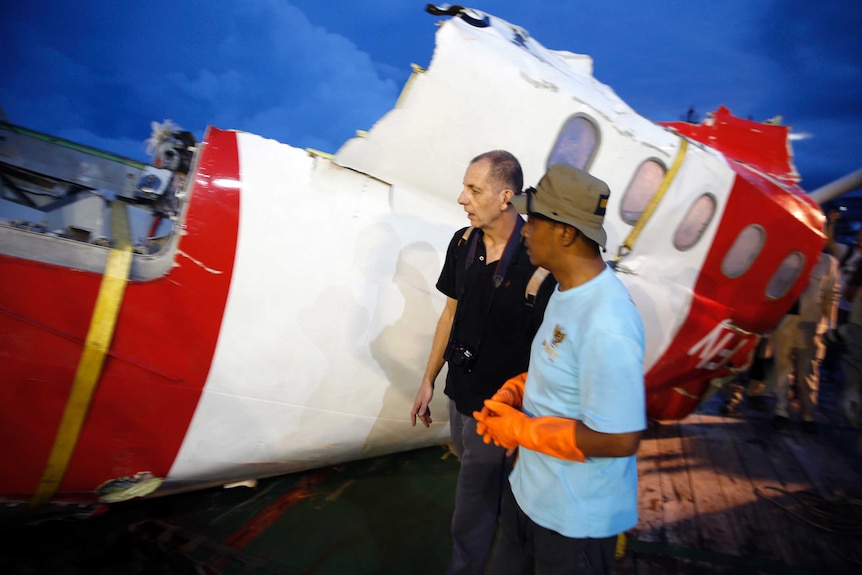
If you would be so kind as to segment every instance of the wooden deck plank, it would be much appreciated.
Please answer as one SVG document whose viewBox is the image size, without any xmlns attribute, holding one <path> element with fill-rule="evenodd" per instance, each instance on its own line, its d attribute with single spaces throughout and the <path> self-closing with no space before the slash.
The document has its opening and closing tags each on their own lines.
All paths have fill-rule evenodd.
<svg viewBox="0 0 862 575">
<path fill-rule="evenodd" d="M 789 477 L 793 472 L 808 479 L 810 487 L 806 490 L 812 495 L 804 499 L 805 503 L 789 504 L 787 513 L 797 513 L 794 523 L 800 526 L 801 536 L 808 536 L 819 544 L 825 565 L 837 573 L 862 573 L 862 553 L 860 549 L 858 532 L 855 542 L 851 536 L 832 532 L 841 516 L 841 508 L 848 504 L 848 495 L 858 494 L 862 484 L 862 474 L 855 465 L 853 452 L 846 445 L 838 444 L 826 434 L 810 436 L 793 429 L 788 432 L 776 434 L 776 442 L 787 458 L 797 463 L 797 469 L 786 468 L 786 473 Z"/>
<path fill-rule="evenodd" d="M 773 486 L 785 491 L 772 491 L 779 499 L 760 499 L 776 509 L 761 519 L 759 524 L 771 527 L 778 521 L 776 513 L 784 515 L 784 541 L 779 541 L 777 548 L 787 557 L 788 542 L 793 548 L 793 563 L 786 566 L 798 572 L 862 573 L 862 540 L 857 532 L 854 536 L 829 534 L 803 525 L 804 521 L 783 510 L 773 503 L 794 504 L 797 508 L 808 506 L 809 498 L 803 504 L 798 502 L 799 494 L 812 493 L 811 497 L 823 496 L 823 504 L 829 505 L 835 500 L 849 503 L 854 496 L 858 502 L 862 485 L 862 458 L 854 447 L 853 432 L 837 414 L 834 404 L 841 385 L 827 376 L 821 386 L 818 419 L 820 434 L 813 436 L 804 433 L 798 423 L 798 406 L 791 401 L 792 423 L 786 431 L 777 434 L 771 427 L 772 413 L 762 413 L 748 408 L 743 410 L 743 418 L 727 419 L 714 415 L 721 403 L 718 397 L 710 405 L 704 405 L 693 418 L 735 421 L 740 426 L 727 436 L 739 450 L 739 462 L 753 478 L 752 487 L 760 486 L 766 495 L 770 486 L 765 480 L 768 475 L 758 461 L 772 467 L 777 482 Z M 862 512 L 856 512 L 856 527 L 862 520 Z"/>
<path fill-rule="evenodd" d="M 639 519 L 637 527 L 630 532 L 630 536 L 642 541 L 653 542 L 664 542 L 664 505 L 661 488 L 658 460 L 661 456 L 658 448 L 657 423 L 651 422 L 640 443 L 637 455 L 638 477 L 638 495 Z"/>
<path fill-rule="evenodd" d="M 665 538 L 668 544 L 688 548 L 698 548 L 699 538 L 697 531 L 696 514 L 684 448 L 680 435 L 679 424 L 675 422 L 663 422 L 657 428 L 657 446 L 662 456 L 657 461 L 660 472 L 664 517 Z"/>
<path fill-rule="evenodd" d="M 736 428 L 733 437 L 743 463 L 748 473 L 753 487 L 761 493 L 768 493 L 770 487 L 784 487 L 783 470 L 777 470 L 772 463 L 770 444 L 772 437 L 772 429 L 762 421 L 747 421 L 745 425 Z M 758 497 L 755 507 L 765 522 L 778 552 L 786 564 L 807 567 L 823 567 L 823 561 L 818 548 L 805 537 L 798 537 L 792 520 L 774 504 L 768 500 Z M 778 502 L 786 502 L 791 499 L 787 496 L 779 498 Z"/>
<path fill-rule="evenodd" d="M 701 548 L 734 555 L 742 555 L 742 540 L 734 516 L 733 509 L 724 490 L 732 490 L 737 487 L 726 480 L 723 467 L 715 465 L 710 445 L 708 428 L 714 422 L 702 420 L 700 414 L 692 414 L 682 423 L 681 428 L 689 469 L 690 479 L 693 486 L 694 502 L 697 513 L 697 520 Z M 723 457 L 724 452 L 713 446 L 719 455 Z"/>
<path fill-rule="evenodd" d="M 829 498 L 859 490 L 862 485 L 862 460 L 856 452 L 849 436 L 842 432 L 834 430 L 827 426 L 821 426 L 819 435 L 810 436 L 795 428 L 778 434 L 785 447 L 792 452 L 821 496 Z"/>
<path fill-rule="evenodd" d="M 829 542 L 824 540 L 816 529 L 788 513 L 786 509 L 791 509 L 798 493 L 813 493 L 815 489 L 809 477 L 804 471 L 800 461 L 787 447 L 784 434 L 776 432 L 766 425 L 752 425 L 762 441 L 763 451 L 774 470 L 781 484 L 763 489 L 760 495 L 766 501 L 773 502 L 781 512 L 787 527 L 783 536 L 794 543 L 799 563 L 811 567 L 826 567 L 838 573 L 843 567 L 842 562 L 836 560 L 829 548 Z"/>
<path fill-rule="evenodd" d="M 736 450 L 724 429 L 728 423 L 722 418 L 717 418 L 694 413 L 687 418 L 687 433 L 698 434 L 701 440 L 691 445 L 712 471 L 712 477 L 705 476 L 702 481 L 693 481 L 697 495 L 698 519 L 704 534 L 716 538 L 723 534 L 726 540 L 723 544 L 716 543 L 713 548 L 718 551 L 740 555 L 752 555 L 752 541 L 758 539 L 760 534 L 751 533 L 751 524 L 745 517 L 754 498 L 750 484 L 739 461 Z M 702 493 L 721 493 L 721 501 L 717 498 L 707 499 Z M 762 555 L 769 556 L 769 549 L 761 549 Z M 713 522 L 718 524 L 718 532 L 710 526 Z M 759 553 L 755 547 L 754 554 Z"/>
<path fill-rule="evenodd" d="M 782 560 L 782 556 L 775 546 L 771 530 L 763 522 L 757 506 L 757 497 L 734 440 L 734 435 L 744 423 L 744 421 L 702 414 L 693 414 L 692 419 L 698 421 L 705 436 L 718 484 L 726 499 L 728 513 L 732 515 L 739 543 L 740 554 L 744 556 L 764 558 L 770 560 Z M 710 485 L 704 485 L 704 489 L 715 489 Z"/>
<path fill-rule="evenodd" d="M 860 434 L 835 417 L 834 409 L 823 410 L 819 416 L 820 433 L 813 437 L 804 433 L 795 422 L 785 432 L 777 433 L 771 427 L 772 413 L 762 413 L 749 408 L 743 410 L 743 417 L 729 418 L 716 415 L 721 398 L 716 397 L 711 405 L 706 405 L 681 422 L 651 422 L 638 451 L 640 523 L 631 533 L 629 552 L 613 572 L 619 574 L 684 574 L 753 573 L 811 575 L 823 573 L 845 575 L 862 573 L 862 538 L 859 533 L 841 534 L 818 530 L 789 512 L 803 511 L 809 500 L 800 501 L 800 494 L 819 495 L 825 504 L 844 501 L 849 508 L 862 496 L 862 457 L 856 444 Z M 862 521 L 860 510 L 856 524 Z"/>
</svg>

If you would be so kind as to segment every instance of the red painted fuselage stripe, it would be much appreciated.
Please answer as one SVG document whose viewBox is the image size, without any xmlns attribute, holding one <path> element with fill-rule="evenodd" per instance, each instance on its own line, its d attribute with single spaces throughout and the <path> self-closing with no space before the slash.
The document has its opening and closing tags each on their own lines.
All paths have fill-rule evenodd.
<svg viewBox="0 0 862 575">
<path fill-rule="evenodd" d="M 822 212 L 797 186 L 779 185 L 736 162 L 730 162 L 737 175 L 720 224 L 694 287 L 695 293 L 689 313 L 672 343 L 645 376 L 647 391 L 647 410 L 650 417 L 661 419 L 678 419 L 690 413 L 716 373 L 708 369 L 696 368 L 703 359 L 688 352 L 721 321 L 728 319 L 736 326 L 749 332 L 763 333 L 772 329 L 806 286 L 805 280 L 797 282 L 789 292 L 776 299 L 766 297 L 767 285 L 785 257 L 794 250 L 807 255 L 801 278 L 807 277 L 823 244 L 822 225 Z M 780 229 L 783 233 L 766 236 L 764 246 L 749 269 L 737 278 L 729 278 L 721 271 L 724 258 L 741 231 L 752 224 L 768 224 L 771 229 Z M 748 342 L 737 350 L 738 360 L 749 353 L 756 342 L 755 337 L 748 337 Z M 742 338 L 737 335 L 728 340 L 728 345 L 734 347 Z"/>
<path fill-rule="evenodd" d="M 103 481 L 144 471 L 165 477 L 180 447 L 206 381 L 218 337 L 232 274 L 239 222 L 238 153 L 235 133 L 211 129 L 204 144 L 193 184 L 175 266 L 164 276 L 151 281 L 131 282 L 127 286 L 114 337 L 77 446 L 56 499 L 68 494 L 91 492 Z M 34 492 L 73 381 L 101 279 L 100 275 L 0 255 L 0 357 L 0 450 L 0 496 L 8 499 Z"/>
</svg>

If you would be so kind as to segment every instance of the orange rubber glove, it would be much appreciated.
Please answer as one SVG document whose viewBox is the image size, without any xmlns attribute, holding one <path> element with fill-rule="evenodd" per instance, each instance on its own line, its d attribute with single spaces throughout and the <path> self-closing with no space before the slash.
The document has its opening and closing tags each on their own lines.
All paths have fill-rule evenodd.
<svg viewBox="0 0 862 575">
<path fill-rule="evenodd" d="M 524 391 L 524 387 L 527 376 L 527 372 L 522 373 L 509 379 L 501 387 L 490 399 L 502 403 L 518 408 L 522 405 Z M 484 424 L 480 422 L 477 425 L 477 434 L 485 436 L 486 432 Z M 488 407 L 483 407 L 481 413 L 488 416 Z M 485 443 L 490 443 L 490 439 L 486 438 Z"/>
<path fill-rule="evenodd" d="M 547 416 L 531 418 L 519 410 L 498 401 L 486 400 L 485 405 L 490 413 L 474 412 L 474 417 L 485 426 L 484 438 L 486 443 L 492 440 L 496 444 L 509 449 L 520 446 L 565 460 L 583 462 L 587 459 L 576 443 L 577 420 Z"/>
</svg>

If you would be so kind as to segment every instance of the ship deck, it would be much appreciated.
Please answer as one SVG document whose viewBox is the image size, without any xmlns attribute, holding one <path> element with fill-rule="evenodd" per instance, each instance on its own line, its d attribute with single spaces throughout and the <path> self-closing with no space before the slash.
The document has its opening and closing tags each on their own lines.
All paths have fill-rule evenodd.
<svg viewBox="0 0 862 575">
<path fill-rule="evenodd" d="M 36 526 L 5 526 L 0 547 L 0 571 L 11 574 L 41 572 L 100 573 L 202 573 L 427 574 L 444 572 L 449 552 L 449 527 L 458 462 L 444 445 L 260 481 L 256 488 L 220 489 L 114 505 L 108 512 L 81 522 L 49 522 Z M 862 571 L 862 464 L 858 444 L 859 434 L 840 420 L 834 410 L 835 383 L 823 381 L 818 435 L 806 435 L 796 425 L 778 433 L 770 427 L 770 415 L 743 410 L 743 417 L 732 418 L 715 415 L 721 399 L 716 395 L 682 422 L 652 422 L 639 449 L 640 523 L 627 534 L 625 552 L 617 561 L 614 574 L 695 573 L 857 574 Z"/>
</svg>

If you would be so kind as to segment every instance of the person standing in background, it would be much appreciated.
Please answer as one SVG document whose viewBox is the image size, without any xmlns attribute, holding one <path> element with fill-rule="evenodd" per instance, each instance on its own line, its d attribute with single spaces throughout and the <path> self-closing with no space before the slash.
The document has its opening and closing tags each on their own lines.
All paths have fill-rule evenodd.
<svg viewBox="0 0 862 575">
<path fill-rule="evenodd" d="M 791 385 L 795 383 L 800 406 L 802 430 L 808 433 L 817 433 L 817 426 L 815 421 L 820 375 L 820 363 L 824 358 L 826 349 L 822 339 L 824 334 L 835 326 L 840 282 L 837 259 L 823 251 L 811 271 L 807 286 L 798 300 L 774 331 L 775 355 L 775 381 L 776 407 L 772 424 L 774 429 L 784 429 L 789 422 L 789 393 Z"/>
</svg>

